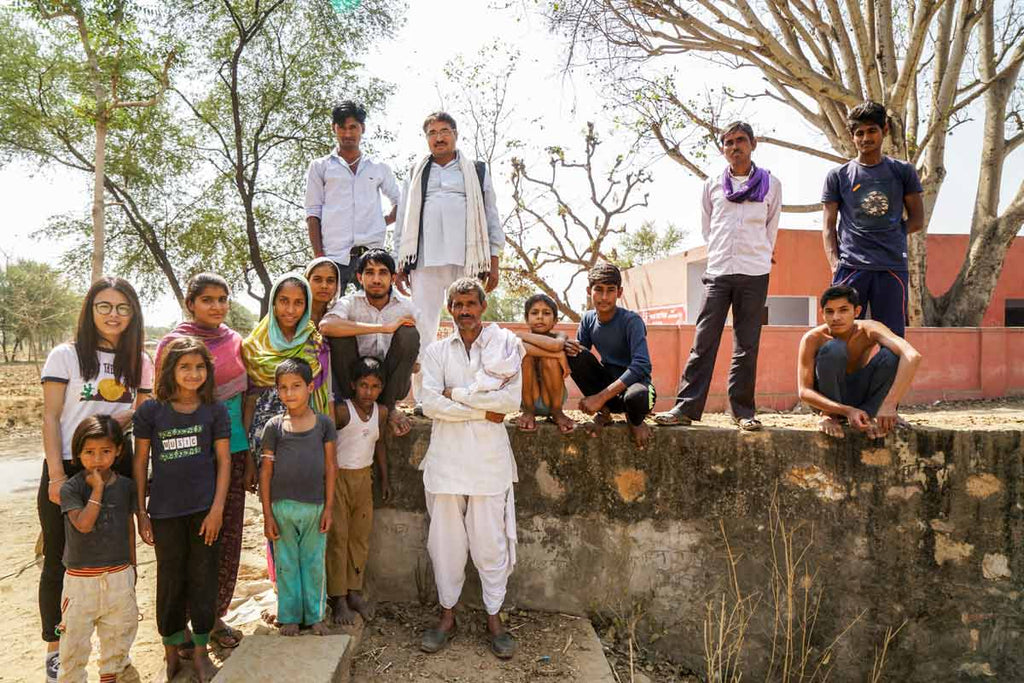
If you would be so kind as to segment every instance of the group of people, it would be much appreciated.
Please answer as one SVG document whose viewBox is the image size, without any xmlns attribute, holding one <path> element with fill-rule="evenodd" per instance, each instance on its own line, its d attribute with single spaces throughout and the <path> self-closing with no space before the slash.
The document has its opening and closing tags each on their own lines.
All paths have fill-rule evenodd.
<svg viewBox="0 0 1024 683">
<path fill-rule="evenodd" d="M 412 423 L 398 403 L 412 391 L 417 409 L 434 423 L 421 465 L 429 521 L 428 548 L 442 612 L 438 624 L 423 634 L 420 649 L 436 653 L 453 637 L 468 556 L 481 576 L 490 650 L 500 658 L 512 657 L 517 645 L 498 617 L 516 558 L 515 461 L 504 420 L 518 410 L 517 428 L 530 433 L 544 416 L 566 434 L 578 425 L 565 411 L 569 376 L 584 395 L 578 405 L 595 433 L 622 412 L 635 445 L 646 449 L 653 435 L 646 421 L 657 401 L 642 316 L 619 305 L 623 279 L 616 265 L 600 262 L 587 273 L 590 306 L 572 338 L 557 330 L 558 307 L 541 293 L 524 302 L 525 332 L 482 323 L 488 293 L 498 284 L 498 258 L 504 242 L 488 167 L 458 152 L 456 120 L 444 111 L 429 115 L 423 126 L 429 152 L 414 166 L 401 192 L 390 169 L 361 153 L 366 111 L 349 101 L 332 111 L 337 147 L 310 165 L 306 200 L 307 226 L 315 257 L 302 273 L 288 273 L 273 283 L 267 313 L 244 339 L 226 324 L 232 290 L 221 276 L 204 272 L 190 278 L 185 299 L 188 318 L 159 342 L 154 362 L 144 350 L 143 314 L 134 288 L 122 278 L 99 278 L 85 295 L 74 340 L 53 349 L 43 369 L 45 461 L 37 500 L 45 553 L 39 596 L 47 680 L 85 681 L 92 633 L 99 634 L 101 681 L 113 681 L 126 668 L 139 621 L 135 597 L 136 536 L 156 549 L 156 624 L 163 641 L 169 681 L 189 657 L 201 681 L 215 674 L 208 647 L 235 648 L 243 635 L 224 623 L 238 573 L 246 492 L 258 493 L 262 505 L 269 574 L 276 583 L 280 634 L 328 633 L 328 621 L 342 624 L 373 616 L 363 590 L 372 523 L 374 478 L 385 501 L 391 496 L 384 434 L 404 437 Z M 921 357 L 903 337 L 906 312 L 906 233 L 921 228 L 921 190 L 913 167 L 881 155 L 887 128 L 884 107 L 868 102 L 850 112 L 850 129 L 859 157 L 831 172 L 825 186 L 825 246 L 835 277 L 820 299 L 824 321 L 800 341 L 799 398 L 820 412 L 823 432 L 841 438 L 845 425 L 879 438 L 895 427 L 897 406 L 910 384 Z M 674 408 L 654 417 L 661 424 L 687 425 L 701 418 L 724 325 L 731 309 L 735 347 L 728 386 L 730 412 L 741 430 L 758 430 L 754 399 L 757 353 L 782 198 L 781 182 L 751 160 L 757 141 L 750 125 L 739 121 L 723 128 L 720 141 L 728 166 L 704 185 L 702 233 L 709 244 L 705 300 Z M 452 315 L 454 334 L 437 341 L 442 306 Z M 393 254 L 385 248 L 387 225 L 393 223 Z"/>
</svg>

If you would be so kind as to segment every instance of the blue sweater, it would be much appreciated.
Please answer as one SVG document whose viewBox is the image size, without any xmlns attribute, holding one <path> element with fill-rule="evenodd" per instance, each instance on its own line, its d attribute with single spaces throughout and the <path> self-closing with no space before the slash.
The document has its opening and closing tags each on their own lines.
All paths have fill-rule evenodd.
<svg viewBox="0 0 1024 683">
<path fill-rule="evenodd" d="M 604 364 L 626 368 L 619 378 L 627 387 L 637 382 L 649 383 L 652 368 L 646 340 L 646 327 L 641 317 L 633 311 L 617 307 L 610 322 L 603 323 L 599 320 L 596 311 L 588 310 L 583 315 L 577 331 L 577 341 L 586 348 L 596 348 Z"/>
</svg>

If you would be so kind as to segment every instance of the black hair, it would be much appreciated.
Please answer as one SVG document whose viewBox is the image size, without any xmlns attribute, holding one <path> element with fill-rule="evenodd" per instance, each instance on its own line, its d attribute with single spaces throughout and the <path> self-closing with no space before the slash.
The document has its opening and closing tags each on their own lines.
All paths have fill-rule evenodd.
<svg viewBox="0 0 1024 683">
<path fill-rule="evenodd" d="M 722 128 L 719 137 L 719 141 L 724 143 L 725 137 L 735 132 L 741 132 L 745 134 L 750 142 L 754 142 L 755 138 L 753 130 L 751 125 L 744 121 L 737 120 Z"/>
<path fill-rule="evenodd" d="M 531 295 L 524 303 L 524 318 L 527 318 L 532 307 L 537 303 L 543 303 L 551 309 L 554 315 L 554 319 L 557 321 L 559 316 L 559 312 L 557 306 L 551 297 L 542 293 Z"/>
<path fill-rule="evenodd" d="M 845 285 L 838 285 L 827 288 L 820 297 L 820 308 L 824 308 L 827 302 L 834 300 L 846 298 L 854 308 L 861 306 L 859 295 L 855 288 Z"/>
<path fill-rule="evenodd" d="M 185 295 L 186 309 L 188 304 L 193 304 L 198 296 L 208 287 L 218 287 L 224 290 L 227 295 L 231 296 L 231 289 L 224 277 L 213 273 L 204 272 L 193 275 L 189 280 L 186 286 L 186 297 Z"/>
<path fill-rule="evenodd" d="M 883 105 L 873 101 L 865 101 L 852 109 L 847 116 L 847 122 L 848 128 L 851 134 L 855 131 L 858 126 L 865 124 L 875 124 L 880 128 L 884 129 L 888 121 L 888 116 L 885 108 Z"/>
<path fill-rule="evenodd" d="M 453 131 L 457 131 L 457 125 L 455 120 L 449 113 L 442 111 L 438 111 L 432 113 L 425 118 L 423 125 L 423 131 L 426 132 L 429 125 L 436 122 L 443 122 L 448 124 Z"/>
<path fill-rule="evenodd" d="M 102 276 L 91 285 L 83 300 L 78 319 L 75 337 L 75 347 L 81 377 L 87 381 L 99 376 L 100 364 L 97 352 L 101 339 L 96 324 L 94 309 L 95 299 L 103 290 L 112 289 L 124 295 L 132 311 L 131 319 L 124 332 L 120 336 L 114 352 L 113 373 L 116 380 L 129 389 L 136 389 L 140 386 L 142 374 L 142 355 L 144 351 L 144 321 L 137 293 L 128 281 L 119 277 Z"/>
<path fill-rule="evenodd" d="M 591 286 L 598 284 L 609 284 L 618 287 L 622 286 L 621 270 L 613 264 L 605 261 L 602 261 L 595 264 L 588 272 L 588 285 Z"/>
<path fill-rule="evenodd" d="M 112 416 L 102 414 L 88 417 L 81 421 L 75 430 L 71 442 L 72 461 L 77 465 L 81 465 L 80 456 L 85 447 L 85 442 L 90 439 L 101 439 L 106 438 L 111 440 L 118 450 L 115 462 L 120 459 L 124 451 L 123 447 L 125 440 L 123 431 L 119 423 Z"/>
<path fill-rule="evenodd" d="M 396 271 L 396 267 L 394 259 L 387 250 L 380 248 L 371 248 L 362 254 L 357 261 L 356 272 L 361 274 L 368 263 L 373 262 L 385 266 L 393 276 Z"/>
<path fill-rule="evenodd" d="M 310 364 L 305 360 L 301 358 L 288 358 L 279 363 L 275 370 L 275 384 L 279 381 L 283 375 L 290 374 L 295 374 L 300 376 L 307 385 L 313 382 L 313 374 Z"/>
<path fill-rule="evenodd" d="M 385 379 L 383 366 L 380 360 L 371 356 L 358 358 L 352 365 L 351 374 L 352 378 L 351 381 L 354 384 L 364 377 L 372 376 L 377 377 L 383 386 Z"/>
<path fill-rule="evenodd" d="M 361 104 L 350 100 L 339 102 L 332 110 L 332 123 L 340 126 L 349 118 L 354 118 L 361 126 L 365 126 L 365 122 L 367 115 L 365 107 Z"/>
</svg>

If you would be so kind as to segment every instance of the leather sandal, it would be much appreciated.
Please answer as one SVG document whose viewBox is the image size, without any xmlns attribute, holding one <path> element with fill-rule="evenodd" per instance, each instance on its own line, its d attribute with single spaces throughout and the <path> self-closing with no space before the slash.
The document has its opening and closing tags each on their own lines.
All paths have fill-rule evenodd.
<svg viewBox="0 0 1024 683">
<path fill-rule="evenodd" d="M 453 626 L 450 630 L 446 631 L 436 628 L 427 629 L 422 635 L 420 647 L 421 651 L 428 653 L 436 653 L 445 647 L 454 637 L 456 633 L 456 626 Z"/>
<path fill-rule="evenodd" d="M 490 644 L 490 648 L 493 654 L 500 659 L 508 659 L 512 658 L 517 648 L 517 643 L 506 630 L 500 634 L 491 636 Z"/>
</svg>

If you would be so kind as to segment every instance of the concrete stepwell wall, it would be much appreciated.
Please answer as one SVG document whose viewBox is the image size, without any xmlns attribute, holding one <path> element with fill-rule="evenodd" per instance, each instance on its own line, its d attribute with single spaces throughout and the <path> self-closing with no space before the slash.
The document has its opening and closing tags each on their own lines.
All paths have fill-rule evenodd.
<svg viewBox="0 0 1024 683">
<path fill-rule="evenodd" d="M 760 592 L 761 603 L 748 635 L 747 678 L 764 668 L 770 650 L 773 618 L 768 582 L 772 558 L 770 512 L 774 503 L 800 549 L 811 543 L 796 577 L 822 596 L 812 643 L 820 649 L 859 616 L 836 652 L 834 681 L 865 680 L 886 628 L 907 622 L 893 644 L 888 680 L 938 682 L 989 669 L 1003 680 L 1023 680 L 1024 578 L 1024 469 L 1021 432 L 920 430 L 892 436 L 883 443 L 856 438 L 833 444 L 813 432 L 771 430 L 754 434 L 712 429 L 658 429 L 652 447 L 641 453 L 627 443 L 625 428 L 616 424 L 594 439 L 581 431 L 562 439 L 549 424 L 530 435 L 509 430 L 517 460 L 518 563 L 510 580 L 508 603 L 528 608 L 583 614 L 611 610 L 627 615 L 634 605 L 644 606 L 646 633 L 659 635 L 656 646 L 699 671 L 702 657 L 705 605 L 730 589 L 724 534 L 728 539 L 744 592 Z M 416 468 L 429 443 L 429 426 L 420 421 L 409 436 L 389 442 L 393 501 L 376 512 L 368 576 L 372 592 L 383 600 L 435 599 L 425 542 L 427 525 L 421 475 Z M 466 600 L 479 604 L 479 588 L 471 563 L 467 569 Z"/>
</svg>

